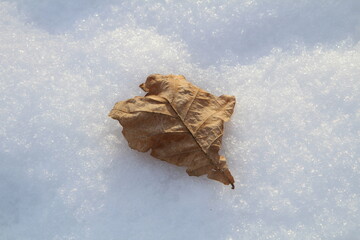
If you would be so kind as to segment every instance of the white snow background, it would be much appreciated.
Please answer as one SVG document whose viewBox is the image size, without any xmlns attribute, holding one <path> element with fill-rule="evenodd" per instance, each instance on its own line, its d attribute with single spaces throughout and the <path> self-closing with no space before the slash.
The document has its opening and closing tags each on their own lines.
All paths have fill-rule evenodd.
<svg viewBox="0 0 360 240">
<path fill-rule="evenodd" d="M 130 240 L 207 239 L 211 240 L 264 239 L 360 239 L 360 0 L 310 0 L 178 1 L 52 0 L 0 0 L 0 239 L 63 240 Z M 121 133 L 121 125 L 107 116 L 115 102 L 144 94 L 138 86 L 150 73 L 183 74 L 194 84 L 216 95 L 227 94 L 236 96 L 237 104 L 232 120 L 226 124 L 222 151 L 236 180 L 235 190 L 204 177 L 189 177 L 183 168 L 171 165 L 130 149 Z"/>
</svg>

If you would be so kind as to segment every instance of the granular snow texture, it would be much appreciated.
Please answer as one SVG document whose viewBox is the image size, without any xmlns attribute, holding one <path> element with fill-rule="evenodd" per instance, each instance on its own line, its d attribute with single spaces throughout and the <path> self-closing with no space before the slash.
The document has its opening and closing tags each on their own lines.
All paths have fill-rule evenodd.
<svg viewBox="0 0 360 240">
<path fill-rule="evenodd" d="M 233 1 L 146 1 L 84 0 L 62 1 L 21 0 L 7 1 L 1 0 L 0 5 L 0 179 L 0 239 L 58 240 L 205 239 L 213 240 L 264 239 L 359 239 L 360 232 L 360 2 L 356 0 L 334 1 L 277 1 L 255 0 Z M 183 74 L 190 82 L 216 95 L 236 95 L 237 104 L 231 121 L 225 125 L 222 154 L 226 155 L 236 182 L 236 190 L 204 177 L 189 177 L 184 170 L 130 149 L 121 133 L 121 126 L 107 116 L 115 102 L 144 94 L 138 86 L 151 73 Z"/>
</svg>

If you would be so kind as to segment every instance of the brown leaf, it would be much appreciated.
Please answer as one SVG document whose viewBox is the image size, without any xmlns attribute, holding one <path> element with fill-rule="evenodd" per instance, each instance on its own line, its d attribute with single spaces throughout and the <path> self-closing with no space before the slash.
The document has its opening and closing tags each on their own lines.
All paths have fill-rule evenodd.
<svg viewBox="0 0 360 240">
<path fill-rule="evenodd" d="M 151 149 L 151 155 L 157 158 L 179 166 L 187 166 L 187 173 L 191 176 L 199 176 L 207 174 L 208 178 L 219 181 L 234 188 L 234 180 L 228 168 L 225 157 L 218 155 L 222 142 L 223 128 L 224 122 L 228 121 L 233 112 L 236 97 L 224 95 L 217 97 L 191 84 L 181 75 L 166 75 L 155 74 L 149 76 L 145 82 L 139 86 L 147 93 L 145 97 L 137 97 L 116 103 L 109 116 L 119 121 L 123 128 L 123 134 L 132 148 L 142 152 L 146 152 Z"/>
</svg>

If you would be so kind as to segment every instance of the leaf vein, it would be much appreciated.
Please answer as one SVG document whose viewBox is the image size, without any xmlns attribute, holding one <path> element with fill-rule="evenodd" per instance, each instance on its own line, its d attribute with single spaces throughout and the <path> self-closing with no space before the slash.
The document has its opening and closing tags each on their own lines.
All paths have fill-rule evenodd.
<svg viewBox="0 0 360 240">
<path fill-rule="evenodd" d="M 189 106 L 183 119 L 185 121 L 186 118 L 189 112 L 189 111 L 193 104 L 197 96 L 200 91 L 200 88 L 197 88 L 197 91 Z"/>
</svg>

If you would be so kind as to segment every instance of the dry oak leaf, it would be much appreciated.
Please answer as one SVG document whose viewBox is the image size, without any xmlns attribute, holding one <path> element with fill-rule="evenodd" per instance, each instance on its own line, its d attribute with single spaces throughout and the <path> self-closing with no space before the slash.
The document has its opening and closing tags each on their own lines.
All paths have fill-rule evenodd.
<svg viewBox="0 0 360 240">
<path fill-rule="evenodd" d="M 145 97 L 137 97 L 116 103 L 114 107 L 108 115 L 112 118 L 118 120 L 123 127 L 123 134 L 131 148 L 143 152 L 151 151 L 151 156 L 178 166 L 187 166 L 186 172 L 191 176 L 199 176 L 207 174 L 208 178 L 219 181 L 234 188 L 234 179 L 228 168 L 225 157 L 218 155 L 221 146 L 224 122 L 230 120 L 235 104 L 235 97 L 226 95 L 217 97 L 191 84 L 181 75 L 167 75 L 153 74 L 148 77 L 145 83 L 139 86 L 147 93 Z"/>
</svg>

